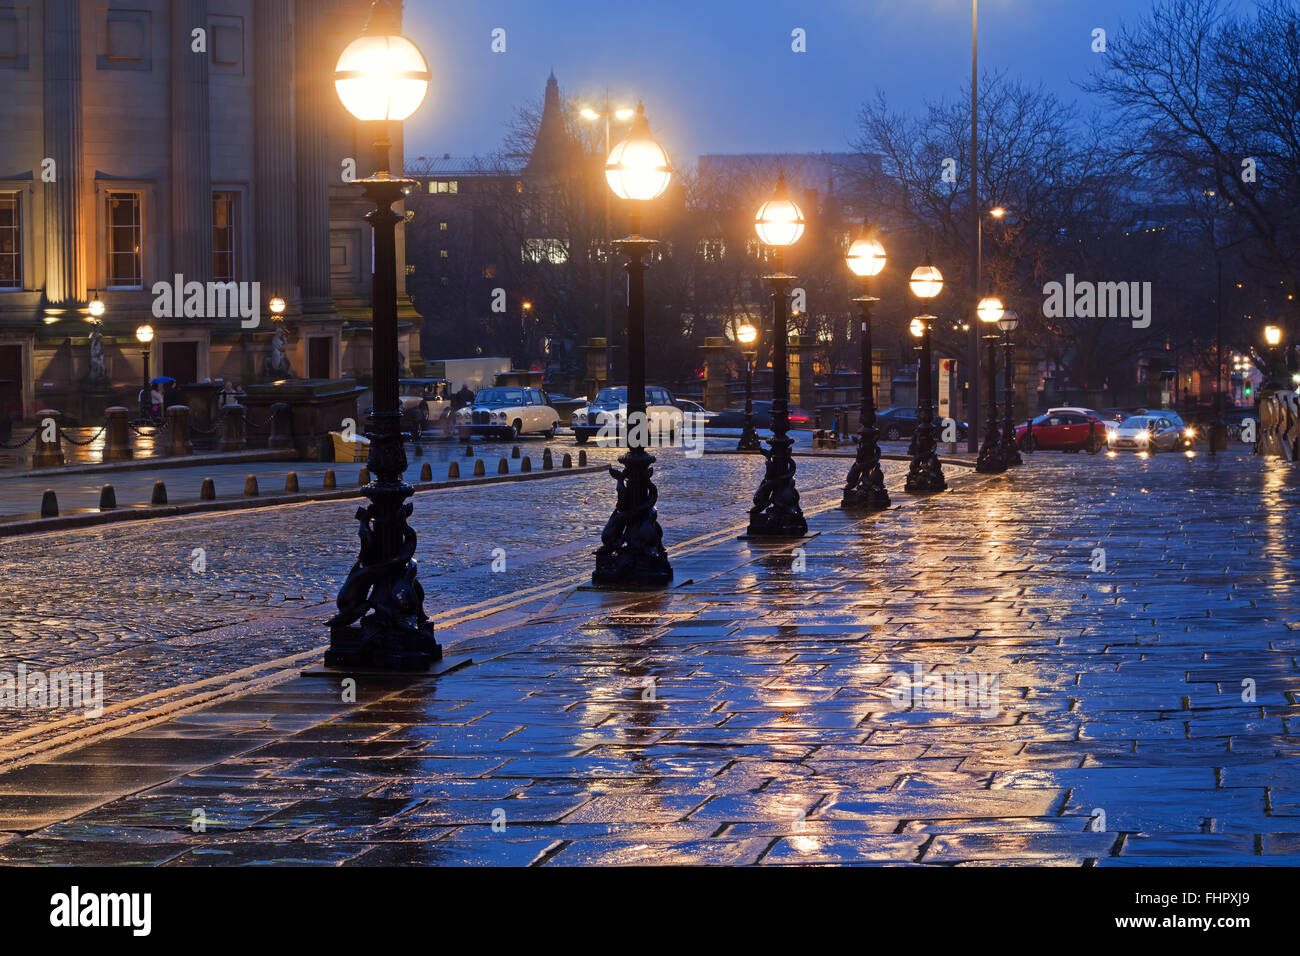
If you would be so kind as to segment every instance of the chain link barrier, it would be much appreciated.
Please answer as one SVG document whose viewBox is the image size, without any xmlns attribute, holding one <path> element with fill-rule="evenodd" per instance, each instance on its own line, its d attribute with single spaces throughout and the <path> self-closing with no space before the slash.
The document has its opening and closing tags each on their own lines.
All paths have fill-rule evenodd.
<svg viewBox="0 0 1300 956">
<path fill-rule="evenodd" d="M 89 446 L 99 439 L 105 433 L 107 425 L 100 428 L 91 438 L 85 441 L 80 441 L 72 437 L 68 432 L 61 428 L 58 429 L 58 433 L 61 438 L 74 446 L 83 447 Z"/>
</svg>

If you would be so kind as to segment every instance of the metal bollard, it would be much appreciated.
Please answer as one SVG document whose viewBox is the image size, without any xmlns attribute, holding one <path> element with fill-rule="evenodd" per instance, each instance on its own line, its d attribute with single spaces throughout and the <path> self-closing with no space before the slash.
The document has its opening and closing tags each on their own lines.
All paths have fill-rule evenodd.
<svg viewBox="0 0 1300 956">
<path fill-rule="evenodd" d="M 337 478 L 333 469 L 327 469 L 323 478 L 323 490 L 332 490 L 337 488 Z"/>
<path fill-rule="evenodd" d="M 168 502 L 165 483 L 161 481 L 157 481 L 154 486 L 151 498 L 151 505 L 166 505 Z"/>
<path fill-rule="evenodd" d="M 498 470 L 498 474 L 509 474 L 509 467 L 508 460 L 504 457 L 500 459 Z"/>
<path fill-rule="evenodd" d="M 552 453 L 550 449 L 546 448 L 544 451 L 542 461 L 542 466 L 543 470 L 551 470 L 554 466 Z"/>
<path fill-rule="evenodd" d="M 244 497 L 259 497 L 259 491 L 257 479 L 254 475 L 247 475 L 244 492 Z"/>
<path fill-rule="evenodd" d="M 532 470 L 532 465 L 530 456 L 524 456 L 521 461 L 521 472 L 526 473 L 530 473 Z"/>
<path fill-rule="evenodd" d="M 480 477 L 485 476 L 486 473 L 484 463 L 482 459 L 476 459 L 473 473 L 475 477 Z"/>
<path fill-rule="evenodd" d="M 431 464 L 427 462 L 422 464 L 420 475 L 420 482 L 432 482 L 432 471 Z"/>
<path fill-rule="evenodd" d="M 101 511 L 115 510 L 117 507 L 115 491 L 112 485 L 105 485 L 102 487 L 100 496 L 99 509 Z"/>
<path fill-rule="evenodd" d="M 130 414 L 128 409 L 119 406 L 106 409 L 105 442 L 103 457 L 104 462 L 130 460 L 134 457 L 129 426 Z"/>
<path fill-rule="evenodd" d="M 291 407 L 286 403 L 276 403 L 271 406 L 270 413 L 270 430 L 267 448 L 277 450 L 282 450 L 294 447 L 293 434 L 293 421 Z"/>
<path fill-rule="evenodd" d="M 450 462 L 448 470 L 448 479 L 460 479 L 459 463 L 454 460 Z"/>
<path fill-rule="evenodd" d="M 205 501 L 216 501 L 215 482 L 209 477 L 202 480 L 200 492 L 200 500 Z"/>
<path fill-rule="evenodd" d="M 285 482 L 285 494 L 297 494 L 300 490 L 298 475 L 294 471 L 287 474 Z"/>
<path fill-rule="evenodd" d="M 166 411 L 167 421 L 167 442 L 165 454 L 174 457 L 188 456 L 193 454 L 193 446 L 190 439 L 189 408 L 183 405 L 170 406 Z"/>
<path fill-rule="evenodd" d="M 67 462 L 62 449 L 59 428 L 61 413 L 51 409 L 44 409 L 37 412 L 37 422 L 38 430 L 33 458 L 33 468 L 41 468 L 62 466 Z"/>
<path fill-rule="evenodd" d="M 246 410 L 244 406 L 236 404 L 232 404 L 222 407 L 222 435 L 217 447 L 219 452 L 230 452 L 246 450 L 248 446 L 246 432 Z"/>
<path fill-rule="evenodd" d="M 46 490 L 43 495 L 40 514 L 42 518 L 59 517 L 59 507 L 56 494 L 53 490 Z"/>
</svg>

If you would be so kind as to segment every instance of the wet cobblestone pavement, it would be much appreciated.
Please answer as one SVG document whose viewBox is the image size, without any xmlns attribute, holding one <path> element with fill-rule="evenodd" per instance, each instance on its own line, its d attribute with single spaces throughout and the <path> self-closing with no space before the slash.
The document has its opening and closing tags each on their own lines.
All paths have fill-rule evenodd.
<svg viewBox="0 0 1300 956">
<path fill-rule="evenodd" d="M 323 623 L 333 612 L 333 599 L 356 555 L 355 513 L 361 498 L 231 513 L 218 513 L 51 533 L 0 541 L 0 672 L 17 667 L 104 671 L 107 697 L 115 703 L 309 650 L 329 640 Z M 614 502 L 614 482 L 606 475 L 589 473 L 520 484 L 497 484 L 416 494 L 412 525 L 420 536 L 419 562 L 430 614 L 590 574 L 591 555 Z M 748 500 L 761 475 L 761 458 L 711 455 L 689 459 L 680 451 L 664 450 L 658 468 L 668 546 L 743 521 Z M 810 504 L 838 501 L 838 486 L 848 466 L 842 459 L 802 459 L 800 477 Z M 39 712 L 0 709 L 0 750 L 4 734 L 51 718 Z M 476 453 L 493 467 L 510 445 L 476 446 Z M 586 447 L 591 464 L 617 461 L 618 449 Z M 505 550 L 505 573 L 492 572 L 492 551 Z M 541 444 L 525 443 L 520 448 L 540 466 Z M 444 446 L 428 455 L 443 464 L 455 450 Z M 576 448 L 551 445 L 557 457 Z M 196 548 L 202 551 L 202 571 L 195 571 Z M 340 465 L 341 476 L 361 466 Z M 244 474 L 258 466 L 236 465 Z"/>
<path fill-rule="evenodd" d="M 897 494 L 895 510 L 857 521 L 830 507 L 811 516 L 812 537 L 783 548 L 749 543 L 726 534 L 676 552 L 676 587 L 657 595 L 611 594 L 561 585 L 482 616 L 465 615 L 441 630 L 449 655 L 472 653 L 475 664 L 439 677 L 390 684 L 363 680 L 352 703 L 329 678 L 297 678 L 0 774 L 0 861 L 9 863 L 574 865 L 599 863 L 1048 865 L 1289 864 L 1300 862 L 1300 672 L 1300 599 L 1294 543 L 1300 479 L 1292 465 L 1249 458 L 1038 456 L 1008 477 L 960 477 L 948 494 L 920 500 Z M 679 542 L 744 517 L 715 504 L 750 461 L 713 456 L 699 463 L 690 519 L 668 493 L 675 463 L 665 462 L 663 506 Z M 592 534 L 608 505 L 564 517 L 542 515 L 513 487 L 474 490 L 515 495 L 501 535 L 533 550 Z M 338 535 L 339 515 L 314 514 L 288 549 Z M 799 460 L 805 489 L 844 471 L 843 459 Z M 482 553 L 459 526 L 445 553 Z M 460 604 L 475 591 L 447 565 Z M 589 547 L 564 557 L 585 569 Z"/>
</svg>

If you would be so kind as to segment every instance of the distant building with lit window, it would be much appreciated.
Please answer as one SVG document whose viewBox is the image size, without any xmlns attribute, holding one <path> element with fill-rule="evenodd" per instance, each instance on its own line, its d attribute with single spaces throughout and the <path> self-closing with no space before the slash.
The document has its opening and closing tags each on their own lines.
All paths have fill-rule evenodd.
<svg viewBox="0 0 1300 956">
<path fill-rule="evenodd" d="M 340 105 L 331 74 L 339 52 L 364 26 L 369 0 L 132 0 L 129 8 L 96 0 L 0 3 L 0 305 L 0 384 L 0 401 L 9 417 L 50 407 L 93 420 L 107 401 L 133 404 L 143 371 L 134 329 L 147 321 L 156 329 L 150 371 L 188 383 L 260 381 L 272 333 L 268 302 L 285 298 L 289 361 L 296 378 L 334 378 L 369 373 L 370 228 L 363 218 L 370 207 L 346 175 L 369 175 L 369 136 Z M 188 283 L 260 283 L 260 326 L 246 330 L 238 316 L 154 316 L 155 286 L 179 275 Z M 91 387 L 89 302 L 97 298 L 107 306 L 101 329 L 109 384 Z M 419 320 L 404 293 L 404 230 L 398 232 L 403 354 L 419 360 Z M 391 169 L 403 169 L 400 135 L 392 148 Z"/>
</svg>

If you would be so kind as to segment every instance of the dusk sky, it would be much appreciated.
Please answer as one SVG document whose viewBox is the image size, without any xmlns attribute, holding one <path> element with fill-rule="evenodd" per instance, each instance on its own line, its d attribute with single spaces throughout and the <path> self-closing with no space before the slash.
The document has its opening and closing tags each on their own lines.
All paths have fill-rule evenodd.
<svg viewBox="0 0 1300 956">
<path fill-rule="evenodd" d="M 407 127 L 407 155 L 479 155 L 497 148 L 516 106 L 539 98 L 552 68 L 565 95 L 598 97 L 606 85 L 618 103 L 643 98 L 656 133 L 677 163 L 693 163 L 700 153 L 843 150 L 855 135 L 858 107 L 879 88 L 896 107 L 915 108 L 928 98 L 956 95 L 970 77 L 970 0 L 750 0 L 744 4 L 722 0 L 662 0 L 634 3 L 605 0 L 482 0 L 472 3 L 407 0 L 406 32 L 425 50 L 435 79 L 427 102 Z M 1101 59 L 1091 51 L 1092 29 L 1103 26 L 1112 37 L 1122 21 L 1138 18 L 1150 9 L 1150 0 L 981 0 L 980 69 L 1004 69 L 1072 100 L 1083 96 L 1076 86 Z M 791 31 L 798 26 L 807 31 L 807 53 L 791 52 Z M 491 30 L 506 29 L 507 52 L 490 52 Z"/>
</svg>

